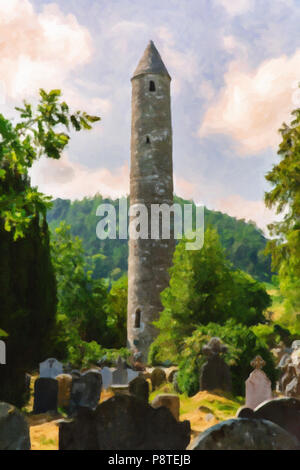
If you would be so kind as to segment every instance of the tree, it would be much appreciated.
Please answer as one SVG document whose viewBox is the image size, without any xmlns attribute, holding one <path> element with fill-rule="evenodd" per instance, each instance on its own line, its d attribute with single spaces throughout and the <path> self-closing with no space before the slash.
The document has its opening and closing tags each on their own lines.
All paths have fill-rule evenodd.
<svg viewBox="0 0 300 470">
<path fill-rule="evenodd" d="M 43 155 L 55 159 L 59 159 L 68 143 L 70 138 L 69 132 L 71 127 L 78 131 L 82 129 L 91 129 L 91 123 L 98 121 L 99 117 L 91 116 L 84 112 L 71 113 L 69 107 L 65 101 L 60 102 L 61 90 L 52 90 L 49 94 L 40 88 L 40 99 L 36 110 L 33 109 L 32 105 L 24 101 L 24 108 L 15 108 L 20 114 L 20 120 L 15 126 L 0 113 L 0 133 L 1 137 L 0 148 L 0 177 L 1 181 L 0 200 L 1 217 L 4 222 L 5 230 L 13 232 L 15 240 L 23 235 L 25 230 L 35 215 L 41 213 L 45 216 L 47 208 L 51 207 L 49 203 L 50 199 L 39 192 L 29 184 L 28 176 L 28 169 L 32 167 L 33 163 Z M 21 181 L 20 185 L 13 182 Z"/>
<path fill-rule="evenodd" d="M 108 295 L 107 310 L 108 315 L 107 324 L 109 328 L 110 334 L 110 344 L 115 348 L 119 348 L 126 347 L 127 335 L 127 309 L 128 287 L 128 279 L 127 275 L 123 275 L 121 278 L 114 282 L 112 286 Z"/>
<path fill-rule="evenodd" d="M 95 341 L 105 346 L 107 333 L 107 316 L 106 312 L 107 296 L 107 284 L 101 279 L 93 279 L 92 275 L 94 267 L 95 258 L 104 257 L 101 255 L 96 255 L 87 259 L 85 258 L 81 240 L 77 237 L 71 237 L 70 228 L 71 227 L 62 222 L 53 235 L 51 243 L 51 248 L 52 260 L 56 277 L 58 302 L 57 306 L 58 320 L 61 326 L 62 337 L 67 345 L 68 352 L 72 351 L 81 345 L 81 342 L 87 342 Z"/>
<path fill-rule="evenodd" d="M 39 362 L 52 353 L 55 336 L 56 292 L 55 276 L 50 256 L 49 237 L 46 214 L 50 199 L 31 186 L 28 172 L 34 161 L 43 155 L 52 158 L 59 159 L 69 140 L 70 125 L 77 130 L 91 128 L 90 123 L 100 119 L 79 111 L 74 114 L 70 113 L 68 105 L 60 99 L 61 94 L 59 90 L 52 90 L 48 95 L 44 90 L 40 90 L 40 100 L 36 109 L 26 102 L 23 108 L 16 108 L 20 113 L 20 117 L 16 125 L 0 114 L 0 257 L 0 326 L 8 335 L 5 339 L 7 354 L 7 364 L 0 368 L 0 399 L 22 407 L 26 400 L 25 372 L 36 368 Z"/>
<path fill-rule="evenodd" d="M 189 251 L 185 249 L 185 240 L 181 241 L 177 246 L 174 254 L 173 265 L 170 269 L 170 286 L 164 290 L 161 296 L 164 309 L 159 319 L 155 324 L 161 332 L 151 347 L 150 356 L 151 360 L 179 360 L 183 347 L 183 341 L 192 334 L 197 327 L 213 322 L 223 325 L 232 317 L 238 323 L 248 326 L 254 325 L 265 320 L 263 312 L 270 304 L 271 300 L 263 285 L 241 271 L 234 271 L 220 243 L 218 235 L 214 229 L 208 228 L 205 233 L 205 240 L 203 248 L 197 251 Z"/>
<path fill-rule="evenodd" d="M 279 147 L 278 154 L 281 158 L 280 162 L 273 166 L 272 170 L 266 175 L 266 179 L 273 187 L 269 192 L 265 193 L 265 203 L 268 208 L 276 207 L 276 212 L 283 215 L 283 220 L 269 225 L 270 233 L 277 237 L 268 243 L 268 250 L 272 255 L 272 260 L 274 269 L 278 269 L 281 291 L 287 297 L 286 308 L 288 315 L 294 314 L 293 322 L 295 320 L 295 316 L 300 314 L 300 202 L 300 107 L 292 112 L 293 119 L 289 126 L 285 122 L 280 130 L 282 140 Z"/>
</svg>

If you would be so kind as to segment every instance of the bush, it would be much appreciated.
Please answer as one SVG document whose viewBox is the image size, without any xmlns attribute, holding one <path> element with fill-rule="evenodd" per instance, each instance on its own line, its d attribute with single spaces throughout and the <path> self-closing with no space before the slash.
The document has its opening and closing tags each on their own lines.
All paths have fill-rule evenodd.
<svg viewBox="0 0 300 470">
<path fill-rule="evenodd" d="M 277 378 L 277 374 L 273 357 L 263 342 L 250 329 L 243 325 L 237 323 L 233 320 L 229 320 L 223 326 L 213 323 L 203 326 L 198 327 L 191 336 L 184 341 L 181 354 L 182 359 L 179 364 L 178 384 L 181 391 L 191 396 L 195 394 L 199 389 L 199 382 L 200 368 L 206 360 L 205 356 L 201 352 L 204 345 L 213 337 L 217 336 L 228 346 L 228 350 L 224 357 L 225 361 L 230 368 L 232 376 L 233 394 L 237 396 L 244 396 L 245 392 L 245 381 L 252 370 L 250 363 L 258 354 L 267 362 L 264 370 L 271 381 L 274 388 Z"/>
</svg>

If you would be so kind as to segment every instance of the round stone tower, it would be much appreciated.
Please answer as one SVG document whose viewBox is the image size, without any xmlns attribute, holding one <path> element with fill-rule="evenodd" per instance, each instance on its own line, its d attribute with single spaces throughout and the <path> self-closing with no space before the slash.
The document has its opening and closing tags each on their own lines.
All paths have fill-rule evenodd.
<svg viewBox="0 0 300 470">
<path fill-rule="evenodd" d="M 170 84 L 171 78 L 153 42 L 150 41 L 132 77 L 132 112 L 131 145 L 130 198 L 130 205 L 139 204 L 145 205 L 148 211 L 148 239 L 129 239 L 128 280 L 128 317 L 127 321 L 128 341 L 128 347 L 137 352 L 142 361 L 147 362 L 149 348 L 157 333 L 157 329 L 152 325 L 153 321 L 158 319 L 162 308 L 160 294 L 164 288 L 168 286 L 169 280 L 168 270 L 171 265 L 174 248 L 174 238 L 171 232 L 171 239 L 162 239 L 161 232 L 158 239 L 151 239 L 151 204 L 173 204 L 172 134 L 170 92 Z"/>
</svg>

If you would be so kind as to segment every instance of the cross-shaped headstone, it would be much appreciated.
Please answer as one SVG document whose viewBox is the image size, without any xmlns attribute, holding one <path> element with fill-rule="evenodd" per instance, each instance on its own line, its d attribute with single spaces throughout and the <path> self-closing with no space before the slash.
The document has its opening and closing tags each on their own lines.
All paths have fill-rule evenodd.
<svg viewBox="0 0 300 470">
<path fill-rule="evenodd" d="M 251 366 L 255 369 L 262 369 L 266 364 L 266 363 L 262 358 L 262 357 L 258 355 L 258 356 L 255 357 L 251 363 Z"/>
</svg>

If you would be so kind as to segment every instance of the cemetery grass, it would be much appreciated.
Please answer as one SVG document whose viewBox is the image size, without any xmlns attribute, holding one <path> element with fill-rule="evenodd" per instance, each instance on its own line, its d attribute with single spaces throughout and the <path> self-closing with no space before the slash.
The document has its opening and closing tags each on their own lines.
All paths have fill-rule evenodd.
<svg viewBox="0 0 300 470">
<path fill-rule="evenodd" d="M 180 421 L 189 420 L 191 424 L 192 434 L 192 438 L 193 438 L 210 427 L 222 421 L 235 417 L 237 410 L 244 405 L 244 397 L 233 397 L 231 394 L 219 391 L 210 392 L 202 391 L 191 397 L 184 394 L 180 394 Z M 175 393 L 171 384 L 164 384 L 164 385 L 150 394 L 150 403 L 157 395 L 167 393 Z"/>
</svg>

